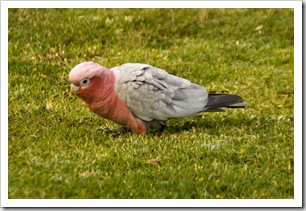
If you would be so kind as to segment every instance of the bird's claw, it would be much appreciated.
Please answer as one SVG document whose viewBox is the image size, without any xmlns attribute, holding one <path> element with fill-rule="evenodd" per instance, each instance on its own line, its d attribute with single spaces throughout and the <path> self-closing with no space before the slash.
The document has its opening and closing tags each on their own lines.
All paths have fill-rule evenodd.
<svg viewBox="0 0 306 211">
<path fill-rule="evenodd" d="M 131 132 L 127 129 L 123 127 L 118 128 L 113 130 L 108 128 L 103 128 L 101 127 L 96 129 L 98 130 L 96 131 L 100 131 L 105 133 L 106 134 L 114 136 L 119 136 L 124 135 L 128 133 L 129 133 Z"/>
</svg>

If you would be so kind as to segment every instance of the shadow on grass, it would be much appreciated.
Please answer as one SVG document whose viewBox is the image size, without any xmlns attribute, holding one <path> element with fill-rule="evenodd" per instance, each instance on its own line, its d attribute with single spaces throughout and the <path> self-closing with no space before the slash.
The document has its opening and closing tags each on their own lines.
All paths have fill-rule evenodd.
<svg viewBox="0 0 306 211">
<path fill-rule="evenodd" d="M 249 131 L 255 134 L 257 130 L 259 133 L 266 132 L 272 132 L 279 124 L 278 120 L 269 116 L 249 117 L 245 115 L 238 118 L 229 116 L 226 117 L 222 116 L 212 116 L 203 118 L 203 116 L 196 116 L 191 119 L 180 119 L 176 121 L 175 119 L 169 121 L 166 127 L 161 129 L 150 130 L 146 133 L 155 136 L 160 136 L 165 133 L 172 134 L 178 134 L 188 132 L 204 132 L 209 134 L 220 135 L 226 132 L 237 130 Z M 104 133 L 114 138 L 128 135 L 132 135 L 134 134 L 126 129 L 120 128 L 113 130 L 106 128 L 99 128 L 99 131 Z M 293 118 L 290 118 L 287 123 L 293 125 Z"/>
<path fill-rule="evenodd" d="M 234 129 L 239 129 L 247 131 L 252 131 L 254 134 L 257 131 L 261 133 L 264 131 L 266 132 L 270 130 L 274 130 L 276 126 L 279 127 L 279 121 L 271 116 L 266 116 L 250 117 L 246 116 L 247 115 L 238 118 L 236 117 L 229 117 L 231 116 L 225 117 L 208 117 L 202 118 L 202 116 L 198 116 L 191 120 L 184 121 L 183 124 L 176 124 L 168 126 L 165 130 L 165 132 L 172 133 L 177 133 L 186 132 L 194 130 L 199 131 L 199 132 L 204 130 L 208 133 L 212 133 L 217 135 L 222 133 L 222 134 L 226 131 L 230 131 Z M 293 118 L 288 118 L 287 124 L 293 124 Z"/>
<path fill-rule="evenodd" d="M 217 119 L 216 120 L 212 119 L 207 119 L 199 121 L 195 120 L 196 121 L 187 121 L 180 125 L 178 124 L 172 125 L 167 127 L 166 130 L 167 132 L 171 133 L 175 133 L 188 132 L 194 130 L 198 131 L 207 130 L 207 132 L 212 131 L 214 131 L 214 133 L 217 131 L 228 130 L 231 126 L 234 127 L 242 127 L 244 126 L 240 123 L 235 123 L 235 122 L 234 118 L 229 120 L 223 121 L 221 121 Z"/>
<path fill-rule="evenodd" d="M 244 126 L 240 123 L 235 123 L 234 117 L 233 119 L 226 119 L 228 120 L 222 122 L 222 124 L 218 124 L 221 122 L 218 120 L 210 119 L 202 121 L 193 120 L 187 120 L 182 123 L 184 124 L 176 124 L 168 125 L 164 128 L 161 128 L 152 130 L 152 129 L 147 132 L 147 134 L 150 134 L 154 136 L 160 136 L 164 133 L 177 134 L 194 130 L 202 129 L 204 128 L 208 130 L 219 130 L 224 127 L 224 130 L 228 130 L 228 127 L 232 126 L 235 127 Z M 113 137 L 117 137 L 134 134 L 128 130 L 121 127 L 117 129 L 113 130 L 106 128 L 99 128 L 98 130 L 107 134 Z"/>
</svg>

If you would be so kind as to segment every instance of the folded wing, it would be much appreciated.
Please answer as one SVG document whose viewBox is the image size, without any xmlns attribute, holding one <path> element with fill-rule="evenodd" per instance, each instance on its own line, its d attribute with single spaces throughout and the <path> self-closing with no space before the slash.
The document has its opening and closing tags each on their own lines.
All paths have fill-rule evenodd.
<svg viewBox="0 0 306 211">
<path fill-rule="evenodd" d="M 206 89 L 185 79 L 169 74 L 164 70 L 145 64 L 131 63 L 127 63 L 111 69 L 115 74 L 116 78 L 115 87 L 118 96 L 124 102 L 134 115 L 146 121 L 156 120 L 160 120 L 164 121 L 170 118 L 175 118 L 191 116 L 192 115 L 203 110 L 208 100 L 208 95 Z"/>
</svg>

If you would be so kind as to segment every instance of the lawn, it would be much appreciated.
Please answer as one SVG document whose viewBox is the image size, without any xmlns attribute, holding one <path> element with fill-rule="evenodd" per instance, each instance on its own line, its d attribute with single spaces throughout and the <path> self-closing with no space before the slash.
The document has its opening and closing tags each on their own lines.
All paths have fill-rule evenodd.
<svg viewBox="0 0 306 211">
<path fill-rule="evenodd" d="M 294 89 L 294 41 L 294 9 L 9 9 L 9 71 L 8 86 L 9 142 L 8 146 L 9 164 L 9 177 L 8 194 L 10 199 L 33 198 L 59 198 L 64 199 L 95 198 L 121 198 L 228 199 L 277 199 L 294 199 L 294 127 L 293 123 Z M 68 78 L 69 70 L 82 61 L 94 61 L 108 68 L 128 62 L 147 63 L 206 87 L 209 92 L 238 94 L 250 105 L 244 109 L 231 109 L 218 113 L 201 113 L 185 119 L 173 119 L 168 122 L 168 128 L 161 133 L 154 131 L 141 135 L 127 133 L 119 136 L 96 129 L 101 127 L 115 129 L 119 126 L 92 113 L 77 96 L 71 94 Z"/>
</svg>

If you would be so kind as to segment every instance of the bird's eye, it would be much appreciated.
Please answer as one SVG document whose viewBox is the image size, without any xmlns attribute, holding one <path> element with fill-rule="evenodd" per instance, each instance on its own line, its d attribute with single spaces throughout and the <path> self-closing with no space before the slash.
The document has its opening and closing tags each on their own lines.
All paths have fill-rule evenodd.
<svg viewBox="0 0 306 211">
<path fill-rule="evenodd" d="M 80 86 L 84 86 L 89 84 L 90 83 L 90 79 L 84 79 L 80 82 Z"/>
</svg>

